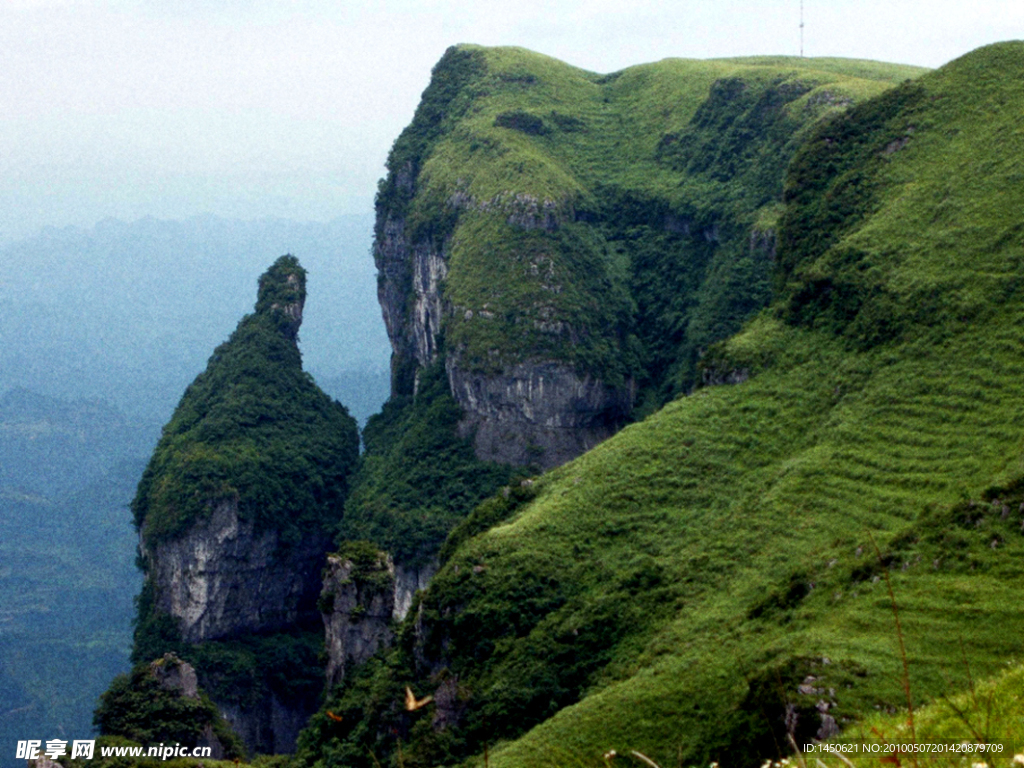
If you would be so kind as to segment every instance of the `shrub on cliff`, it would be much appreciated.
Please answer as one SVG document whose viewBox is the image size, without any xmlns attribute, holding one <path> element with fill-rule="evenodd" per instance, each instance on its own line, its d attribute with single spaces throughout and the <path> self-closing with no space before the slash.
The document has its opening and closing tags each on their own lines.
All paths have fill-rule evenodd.
<svg viewBox="0 0 1024 768">
<path fill-rule="evenodd" d="M 231 730 L 209 698 L 196 687 L 189 689 L 188 677 L 194 686 L 195 673 L 189 665 L 169 654 L 155 662 L 138 664 L 128 673 L 117 676 L 101 698 L 94 715 L 94 723 L 102 736 L 120 736 L 142 744 L 154 746 L 159 743 L 193 746 L 201 743 L 219 742 L 228 758 L 244 757 L 244 750 L 240 740 Z"/>
<path fill-rule="evenodd" d="M 508 480 L 511 470 L 495 463 L 476 460 L 470 441 L 456 436 L 459 409 L 448 391 L 443 366 L 436 365 L 421 372 L 418 394 L 415 398 L 392 398 L 380 413 L 370 418 L 364 433 L 366 449 L 339 528 L 339 542 L 368 540 L 385 549 L 402 565 L 419 564 L 430 560 L 437 554 L 447 535 L 476 505 Z"/>
</svg>

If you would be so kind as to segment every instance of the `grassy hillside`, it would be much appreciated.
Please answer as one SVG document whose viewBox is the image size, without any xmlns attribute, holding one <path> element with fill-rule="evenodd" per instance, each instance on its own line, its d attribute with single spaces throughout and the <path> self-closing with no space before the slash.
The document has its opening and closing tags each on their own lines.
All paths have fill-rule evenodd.
<svg viewBox="0 0 1024 768">
<path fill-rule="evenodd" d="M 864 765 L 888 754 L 912 763 L 913 757 L 895 752 L 891 746 L 895 743 L 906 744 L 943 745 L 940 752 L 918 757 L 919 761 L 934 767 L 962 765 L 969 759 L 973 763 L 984 762 L 990 765 L 1019 765 L 1023 761 L 1024 725 L 1019 714 L 1024 703 L 1024 669 L 1015 664 L 998 676 L 982 682 L 971 681 L 967 690 L 958 695 L 945 697 L 915 712 L 911 720 L 905 712 L 897 715 L 875 715 L 852 731 L 842 742 L 857 742 L 853 750 L 847 749 L 844 756 L 855 765 Z M 843 761 L 833 754 L 820 755 L 827 767 L 839 766 Z M 960 751 L 948 750 L 945 745 L 965 745 Z M 985 752 L 977 749 L 978 744 L 987 745 Z M 965 750 L 975 748 L 973 753 Z"/>
<path fill-rule="evenodd" d="M 801 742 L 819 731 L 822 708 L 841 725 L 907 705 L 891 586 L 907 651 L 911 695 L 917 703 L 968 687 L 968 675 L 991 676 L 1020 652 L 1024 620 L 1019 594 L 1024 582 L 1024 454 L 1019 425 L 1024 414 L 1024 308 L 1021 291 L 1024 268 L 1024 133 L 1017 118 L 1024 106 L 1024 43 L 989 46 L 806 130 L 786 178 L 786 207 L 745 208 L 746 215 L 780 220 L 774 301 L 736 336 L 713 347 L 702 363 L 710 373 L 744 371 L 750 380 L 679 399 L 575 461 L 478 509 L 466 523 L 397 649 L 326 702 L 345 722 L 315 716 L 299 757 L 318 766 L 369 763 L 388 754 L 406 766 L 454 763 L 470 755 L 492 766 L 601 764 L 603 752 L 639 750 L 664 765 L 753 765 L 786 749 L 787 729 Z M 633 125 L 678 114 L 677 131 L 691 127 L 700 102 L 640 88 L 693 64 L 666 61 L 607 79 L 619 92 L 573 73 L 604 96 L 630 103 Z M 614 144 L 614 131 L 599 131 L 604 147 L 578 140 L 579 167 L 678 191 L 698 182 L 642 169 L 661 138 Z M 587 202 L 563 167 L 524 153 L 522 176 L 536 180 L 535 195 Z M 495 193 L 510 168 L 496 161 L 474 175 L 478 198 Z M 704 93 L 740 68 L 773 62 L 701 63 Z M 411 714 L 398 710 L 405 684 L 436 702 Z M 427 174 L 440 182 L 474 157 L 454 154 Z M 733 186 L 720 192 L 738 206 L 746 193 Z M 584 123 L 598 113 L 573 113 Z"/>
<path fill-rule="evenodd" d="M 410 272 L 409 264 L 389 264 L 381 253 L 395 246 L 387 229 L 400 219 L 411 249 L 439 249 L 446 261 L 439 360 L 418 372 L 420 387 L 413 398 L 416 360 L 403 358 L 408 329 L 395 330 L 394 394 L 383 414 L 370 421 L 365 438 L 367 447 L 339 535 L 344 539 L 371 539 L 403 562 L 431 560 L 447 533 L 478 502 L 506 481 L 509 473 L 473 460 L 471 443 L 456 436 L 459 414 L 444 382 L 444 364 L 495 373 L 511 365 L 539 360 L 567 361 L 622 392 L 639 389 L 644 414 L 699 380 L 698 357 L 709 344 L 730 334 L 771 298 L 770 274 L 785 165 L 812 124 L 921 70 L 867 62 L 776 58 L 701 62 L 672 59 L 601 76 L 522 49 L 461 46 L 449 50 L 438 64 L 410 126 L 396 139 L 378 195 L 377 246 L 384 296 L 390 297 L 392 273 Z M 411 305 L 412 283 L 404 286 L 406 309 Z"/>
<path fill-rule="evenodd" d="M 601 76 L 522 49 L 462 46 L 450 50 L 437 66 L 412 125 L 396 141 L 378 199 L 378 212 L 404 219 L 412 241 L 444 242 L 449 268 L 443 294 L 454 310 L 442 326 L 448 350 L 465 367 L 487 371 L 530 358 L 565 360 L 617 387 L 632 376 L 655 403 L 694 384 L 699 350 L 737 330 L 744 319 L 769 301 L 770 243 L 752 248 L 752 229 L 772 236 L 786 164 L 808 129 L 825 116 L 878 93 L 922 70 L 868 62 L 772 58 L 703 61 L 667 60 Z M 380 243 L 385 216 L 379 214 L 377 238 Z"/>
</svg>

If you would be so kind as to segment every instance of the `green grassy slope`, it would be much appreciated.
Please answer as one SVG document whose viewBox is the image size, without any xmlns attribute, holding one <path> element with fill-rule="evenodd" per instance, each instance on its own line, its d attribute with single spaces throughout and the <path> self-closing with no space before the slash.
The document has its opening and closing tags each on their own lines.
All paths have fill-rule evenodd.
<svg viewBox="0 0 1024 768">
<path fill-rule="evenodd" d="M 1019 425 L 1024 414 L 1024 306 L 1020 289 L 1024 256 L 1024 132 L 1017 117 L 1024 106 L 1024 44 L 1009 43 L 980 50 L 815 128 L 792 161 L 781 224 L 775 302 L 738 335 L 712 349 L 706 364 L 753 373 L 748 381 L 679 399 L 529 488 L 530 502 L 477 510 L 493 527 L 455 547 L 422 602 L 416 632 L 409 628 L 385 675 L 378 669 L 327 705 L 365 704 L 380 728 L 364 749 L 386 750 L 385 723 L 402 737 L 404 765 L 439 764 L 487 749 L 489 766 L 599 764 L 605 750 L 639 750 L 665 765 L 753 765 L 785 748 L 787 706 L 798 712 L 797 740 L 815 735 L 819 702 L 842 724 L 905 704 L 893 610 L 884 574 L 890 574 L 908 652 L 912 696 L 920 702 L 967 686 L 965 658 L 975 678 L 993 674 L 1021 651 L 1024 612 L 1018 595 L 1024 582 L 1024 453 Z M 386 699 L 408 681 L 419 696 L 454 688 L 454 704 L 406 716 Z M 306 739 L 306 757 L 337 765 L 347 729 L 332 734 L 318 715 Z M 448 728 L 430 727 L 443 714 Z"/>
<path fill-rule="evenodd" d="M 431 560 L 447 533 L 472 507 L 506 481 L 509 473 L 473 460 L 471 443 L 455 436 L 460 414 L 447 391 L 444 363 L 495 373 L 510 365 L 538 360 L 564 360 L 624 391 L 635 383 L 647 413 L 700 378 L 695 364 L 701 349 L 734 331 L 769 299 L 771 258 L 785 166 L 805 132 L 819 120 L 922 70 L 869 62 L 775 58 L 714 61 L 667 60 L 601 76 L 522 49 L 462 46 L 450 49 L 437 66 L 412 123 L 396 141 L 378 195 L 377 245 L 386 251 L 385 223 L 401 219 L 411 247 L 443 251 L 449 268 L 441 290 L 450 310 L 442 321 L 439 360 L 420 373 L 419 393 L 413 398 L 413 361 L 398 337 L 393 396 L 384 412 L 369 421 L 364 454 L 339 534 L 341 539 L 370 539 L 404 563 Z M 391 264 L 377 251 L 386 297 L 407 265 Z"/>
<path fill-rule="evenodd" d="M 993 766 L 1015 766 L 1021 764 L 1024 726 L 1020 713 L 1024 702 L 1024 669 L 1014 663 L 1002 674 L 984 682 L 972 681 L 967 689 L 959 695 L 945 697 L 915 712 L 911 720 L 905 712 L 894 715 L 874 715 L 843 738 L 849 746 L 829 745 L 844 751 L 847 766 L 877 764 L 879 757 L 891 755 L 905 762 L 913 762 L 915 753 L 907 753 L 903 745 L 915 743 L 932 751 L 916 753 L 917 761 L 933 768 L 983 762 Z M 833 754 L 821 754 L 822 747 L 814 747 L 814 756 L 822 760 L 828 768 L 844 763 Z M 894 750 L 894 743 L 902 746 Z"/>
<path fill-rule="evenodd" d="M 387 216 L 402 217 L 412 241 L 446 242 L 449 270 L 443 294 L 454 310 L 443 324 L 447 353 L 457 355 L 462 367 L 490 371 L 533 357 L 568 361 L 618 387 L 628 375 L 652 390 L 679 391 L 693 384 L 696 350 L 731 333 L 769 298 L 766 263 L 750 254 L 751 229 L 773 229 L 785 166 L 806 130 L 821 118 L 920 73 L 921 69 L 868 62 L 783 58 L 700 61 L 670 59 L 601 76 L 522 49 L 462 46 L 451 49 L 439 63 L 414 120 L 394 145 L 378 200 L 378 228 Z"/>
</svg>

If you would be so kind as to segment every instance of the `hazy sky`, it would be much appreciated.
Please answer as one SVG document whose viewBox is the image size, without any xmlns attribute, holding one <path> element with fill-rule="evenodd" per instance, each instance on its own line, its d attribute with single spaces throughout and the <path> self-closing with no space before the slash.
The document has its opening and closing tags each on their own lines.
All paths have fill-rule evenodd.
<svg viewBox="0 0 1024 768">
<path fill-rule="evenodd" d="M 322 220 L 342 213 L 369 212 L 388 148 L 411 117 L 434 63 L 451 43 L 521 45 L 601 73 L 660 58 L 799 53 L 799 0 L 626 0 L 471 2 L 320 0 L 0 0 L 0 242 L 25 234 L 43 225 L 90 225 L 103 218 L 179 218 L 205 212 L 242 219 L 269 216 Z M 986 43 L 1024 37 L 1024 3 L 1017 0 L 804 0 L 806 55 L 876 59 L 935 67 Z"/>
</svg>

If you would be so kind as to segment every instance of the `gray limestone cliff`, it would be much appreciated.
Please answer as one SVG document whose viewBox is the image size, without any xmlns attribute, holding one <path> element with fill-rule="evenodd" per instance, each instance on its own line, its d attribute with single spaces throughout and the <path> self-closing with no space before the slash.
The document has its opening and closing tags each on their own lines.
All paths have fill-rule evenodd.
<svg viewBox="0 0 1024 768">
<path fill-rule="evenodd" d="M 394 608 L 394 566 L 387 553 L 379 552 L 371 556 L 368 562 L 358 564 L 353 559 L 335 555 L 329 556 L 320 600 L 325 631 L 325 644 L 328 660 L 326 671 L 327 682 L 330 687 L 343 679 L 347 669 L 362 664 L 381 648 L 390 645 L 393 636 L 392 623 Z"/>
<path fill-rule="evenodd" d="M 317 597 L 320 587 L 319 569 L 322 558 L 332 543 L 326 533 L 314 533 L 288 549 L 282 548 L 277 530 L 256 531 L 253 520 L 240 519 L 237 499 L 219 501 L 209 518 L 193 526 L 182 536 L 149 545 L 143 532 L 140 546 L 150 577 L 157 586 L 155 601 L 157 609 L 176 619 L 183 641 L 193 643 L 234 636 L 244 632 L 266 632 L 315 622 Z"/>
<path fill-rule="evenodd" d="M 329 555 L 319 601 L 325 630 L 325 645 L 327 656 L 326 678 L 329 688 L 343 680 L 347 671 L 362 664 L 378 651 L 389 646 L 394 638 L 393 627 L 406 617 L 417 591 L 425 588 L 438 567 L 436 561 L 417 568 L 397 566 L 386 552 L 355 544 L 351 552 Z"/>
<path fill-rule="evenodd" d="M 545 470 L 560 465 L 585 452 L 616 432 L 631 409 L 634 393 L 631 387 L 616 389 L 589 375 L 581 374 L 562 361 L 537 360 L 511 365 L 500 375 L 489 375 L 463 370 L 449 360 L 447 370 L 452 392 L 465 414 L 460 426 L 460 434 L 472 438 L 478 457 L 515 465 L 538 464 Z"/>
<path fill-rule="evenodd" d="M 436 558 L 418 566 L 395 564 L 395 571 L 393 619 L 400 622 L 407 616 L 417 592 L 425 590 L 440 567 Z"/>
<path fill-rule="evenodd" d="M 374 256 L 378 272 L 378 296 L 392 348 L 392 398 L 416 395 L 420 371 L 443 361 L 450 391 L 464 415 L 458 432 L 473 439 L 478 460 L 551 468 L 573 458 L 610 435 L 627 420 L 634 398 L 633 383 L 620 371 L 609 378 L 601 368 L 622 341 L 617 314 L 621 296 L 604 303 L 599 295 L 612 280 L 598 248 L 575 225 L 577 214 L 572 197 L 547 198 L 520 187 L 518 181 L 482 197 L 473 191 L 474 163 L 460 170 L 458 178 L 439 184 L 424 170 L 433 150 L 469 111 L 484 81 L 494 75 L 478 50 L 452 47 L 437 65 L 410 126 L 398 137 L 388 159 L 388 175 L 380 184 L 376 205 Z M 453 339 L 452 328 L 458 326 L 477 341 L 497 324 L 502 328 L 486 349 L 467 350 L 464 339 Z M 530 117 L 514 112 L 494 119 L 512 131 L 543 132 Z M 456 299 L 453 284 L 472 274 L 473 286 Z M 510 346 L 509 335 L 521 337 L 520 329 L 539 338 Z M 589 368 L 579 359 L 592 353 L 603 361 Z M 501 273 L 505 264 L 524 266 L 523 274 Z M 489 233 L 478 238 L 464 234 L 475 226 Z M 496 313 L 486 296 L 493 296 L 502 306 Z M 502 253 L 488 253 L 488 245 L 498 246 Z M 578 313 L 580 301 L 591 308 Z M 521 288 L 533 298 L 520 299 Z M 505 148 L 492 147 L 500 156 Z"/>
<path fill-rule="evenodd" d="M 464 414 L 458 432 L 472 439 L 478 459 L 516 465 L 535 464 L 547 470 L 572 459 L 606 439 L 625 423 L 633 406 L 635 391 L 631 380 L 616 387 L 562 359 L 540 353 L 503 363 L 497 371 L 468 364 L 458 350 L 445 351 L 445 320 L 457 314 L 472 318 L 472 312 L 455 306 L 445 297 L 444 284 L 449 274 L 450 245 L 446 240 L 414 239 L 407 230 L 405 219 L 388 210 L 378 209 L 378 232 L 374 252 L 379 274 L 378 295 L 392 347 L 392 396 L 416 393 L 418 371 L 443 359 L 451 393 Z M 541 318 L 532 322 L 541 333 L 568 340 L 573 333 L 566 323 Z M 524 229 L 538 229 L 536 222 L 509 214 L 507 224 Z M 414 182 L 403 175 L 404 182 L 412 191 Z M 482 310 L 479 320 L 487 319 L 487 310 Z"/>
<path fill-rule="evenodd" d="M 221 714 L 249 751 L 264 754 L 284 754 L 294 752 L 299 734 L 306 725 L 315 707 L 311 706 L 296 706 L 295 702 L 284 700 L 274 692 L 270 692 L 256 707 L 240 705 L 234 702 L 215 701 Z"/>
</svg>

